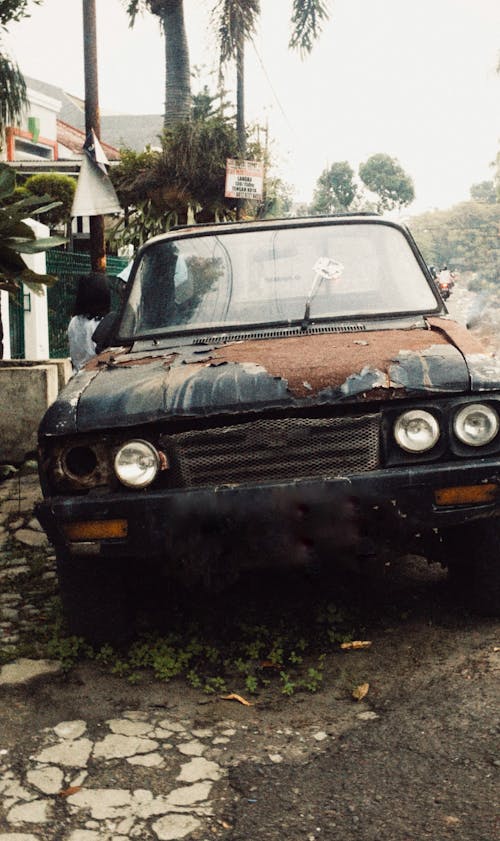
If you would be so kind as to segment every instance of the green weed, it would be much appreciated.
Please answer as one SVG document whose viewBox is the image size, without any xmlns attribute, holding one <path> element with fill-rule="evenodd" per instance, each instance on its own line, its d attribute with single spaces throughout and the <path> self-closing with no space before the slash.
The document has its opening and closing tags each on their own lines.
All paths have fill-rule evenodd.
<svg viewBox="0 0 500 841">
<path fill-rule="evenodd" d="M 108 643 L 95 651 L 83 638 L 66 634 L 60 603 L 57 598 L 47 602 L 48 619 L 37 645 L 42 647 L 39 655 L 59 660 L 67 672 L 80 661 L 91 659 L 103 669 L 131 684 L 136 684 L 147 678 L 167 683 L 173 680 L 182 680 L 195 690 L 214 695 L 230 692 L 254 696 L 275 691 L 286 697 L 301 692 L 319 692 L 324 682 L 326 658 L 342 642 L 352 639 L 355 632 L 351 618 L 335 604 L 317 598 L 309 602 L 300 591 L 291 602 L 274 597 L 245 599 L 238 602 L 222 601 L 217 605 L 210 604 L 205 611 L 197 606 L 187 613 L 182 610 L 177 612 L 166 633 L 155 631 L 144 633 L 127 648 L 118 650 Z"/>
</svg>

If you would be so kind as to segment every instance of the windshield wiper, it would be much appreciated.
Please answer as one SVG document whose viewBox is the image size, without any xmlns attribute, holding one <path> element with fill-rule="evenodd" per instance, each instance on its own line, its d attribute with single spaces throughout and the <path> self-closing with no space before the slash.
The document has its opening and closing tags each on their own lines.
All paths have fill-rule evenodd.
<svg viewBox="0 0 500 841">
<path fill-rule="evenodd" d="M 314 274 L 313 280 L 305 305 L 305 309 L 301 326 L 301 330 L 304 331 L 308 328 L 310 321 L 310 312 L 312 300 L 316 295 L 322 281 L 325 279 L 332 281 L 338 279 L 342 275 L 344 268 L 343 264 L 336 260 L 326 257 L 322 257 L 317 260 L 313 268 Z"/>
</svg>

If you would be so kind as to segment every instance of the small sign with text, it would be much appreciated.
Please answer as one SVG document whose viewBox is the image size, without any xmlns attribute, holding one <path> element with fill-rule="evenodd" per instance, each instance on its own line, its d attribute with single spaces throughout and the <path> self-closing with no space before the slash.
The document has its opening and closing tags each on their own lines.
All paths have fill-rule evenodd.
<svg viewBox="0 0 500 841">
<path fill-rule="evenodd" d="M 226 170 L 225 196 L 229 198 L 248 199 L 254 199 L 259 200 L 263 198 L 264 165 L 263 161 L 238 161 L 234 159 L 227 159 Z"/>
</svg>

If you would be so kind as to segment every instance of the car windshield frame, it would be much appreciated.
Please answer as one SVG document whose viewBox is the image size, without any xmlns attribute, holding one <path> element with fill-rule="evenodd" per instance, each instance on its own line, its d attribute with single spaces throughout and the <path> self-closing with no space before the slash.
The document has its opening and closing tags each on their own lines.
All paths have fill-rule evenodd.
<svg viewBox="0 0 500 841">
<path fill-rule="evenodd" d="M 304 220 L 277 220 L 248 223 L 226 223 L 181 229 L 152 239 L 139 250 L 133 265 L 119 317 L 116 339 L 122 343 L 166 337 L 229 333 L 272 328 L 288 328 L 299 325 L 304 329 L 318 323 L 377 320 L 438 314 L 446 309 L 432 281 L 426 265 L 409 231 L 399 224 L 375 217 L 315 218 Z M 354 293 L 361 302 L 380 293 L 381 283 L 374 291 L 374 281 L 367 268 L 377 249 L 370 246 L 370 230 L 377 233 L 379 251 L 386 252 L 392 236 L 404 252 L 402 262 L 406 261 L 425 302 L 424 306 L 378 307 L 372 310 L 367 306 L 351 311 L 321 311 L 321 304 L 327 297 L 338 302 L 350 282 L 351 296 L 353 282 L 349 278 L 349 260 L 357 260 L 358 273 L 363 266 L 365 290 L 360 280 L 356 278 Z M 234 283 L 234 277 L 243 276 L 248 288 L 255 279 L 248 268 L 260 263 L 268 268 L 271 261 L 276 272 L 273 276 L 256 279 L 273 287 L 275 300 L 262 302 L 255 291 L 243 317 L 235 318 L 234 293 L 237 304 L 238 282 Z M 159 323 L 157 310 L 164 307 L 166 295 L 147 295 L 148 287 L 158 289 L 157 277 L 168 275 L 172 314 L 168 323 Z M 298 232 L 304 237 L 323 239 L 329 230 L 335 231 L 332 240 L 337 246 L 316 250 L 308 243 L 310 254 L 307 259 L 297 246 Z M 192 321 L 194 290 L 202 285 L 203 296 L 196 299 L 221 314 L 214 320 Z M 276 288 L 286 280 L 289 284 L 300 283 L 300 296 L 278 298 Z M 302 259 L 303 275 L 285 275 L 298 256 Z M 262 247 L 250 260 L 243 258 L 258 241 L 259 233 Z M 266 249 L 279 238 L 281 249 L 273 247 L 272 256 L 265 262 Z M 144 315 L 140 309 L 144 301 L 154 302 L 149 307 L 153 314 Z M 201 257 L 210 247 L 218 256 Z M 357 237 L 354 226 L 363 226 L 363 236 Z M 355 254 L 365 248 L 364 260 Z M 378 233 L 388 229 L 396 233 L 388 235 Z M 263 310 L 261 317 L 254 317 L 260 306 Z M 155 260 L 160 261 L 161 273 L 155 267 Z M 230 238 L 239 236 L 241 240 L 233 240 L 231 253 Z M 380 259 L 376 271 L 381 272 Z"/>
</svg>

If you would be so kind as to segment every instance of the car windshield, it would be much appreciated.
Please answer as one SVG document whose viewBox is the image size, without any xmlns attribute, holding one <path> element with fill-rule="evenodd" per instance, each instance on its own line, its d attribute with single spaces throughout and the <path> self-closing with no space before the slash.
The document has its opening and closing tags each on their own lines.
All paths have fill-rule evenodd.
<svg viewBox="0 0 500 841">
<path fill-rule="evenodd" d="M 201 234 L 154 242 L 145 249 L 136 271 L 121 323 L 120 336 L 132 337 L 237 327 L 392 314 L 436 311 L 438 304 L 414 253 L 403 233 L 397 228 L 381 223 L 322 224 L 320 225 Z"/>
</svg>

